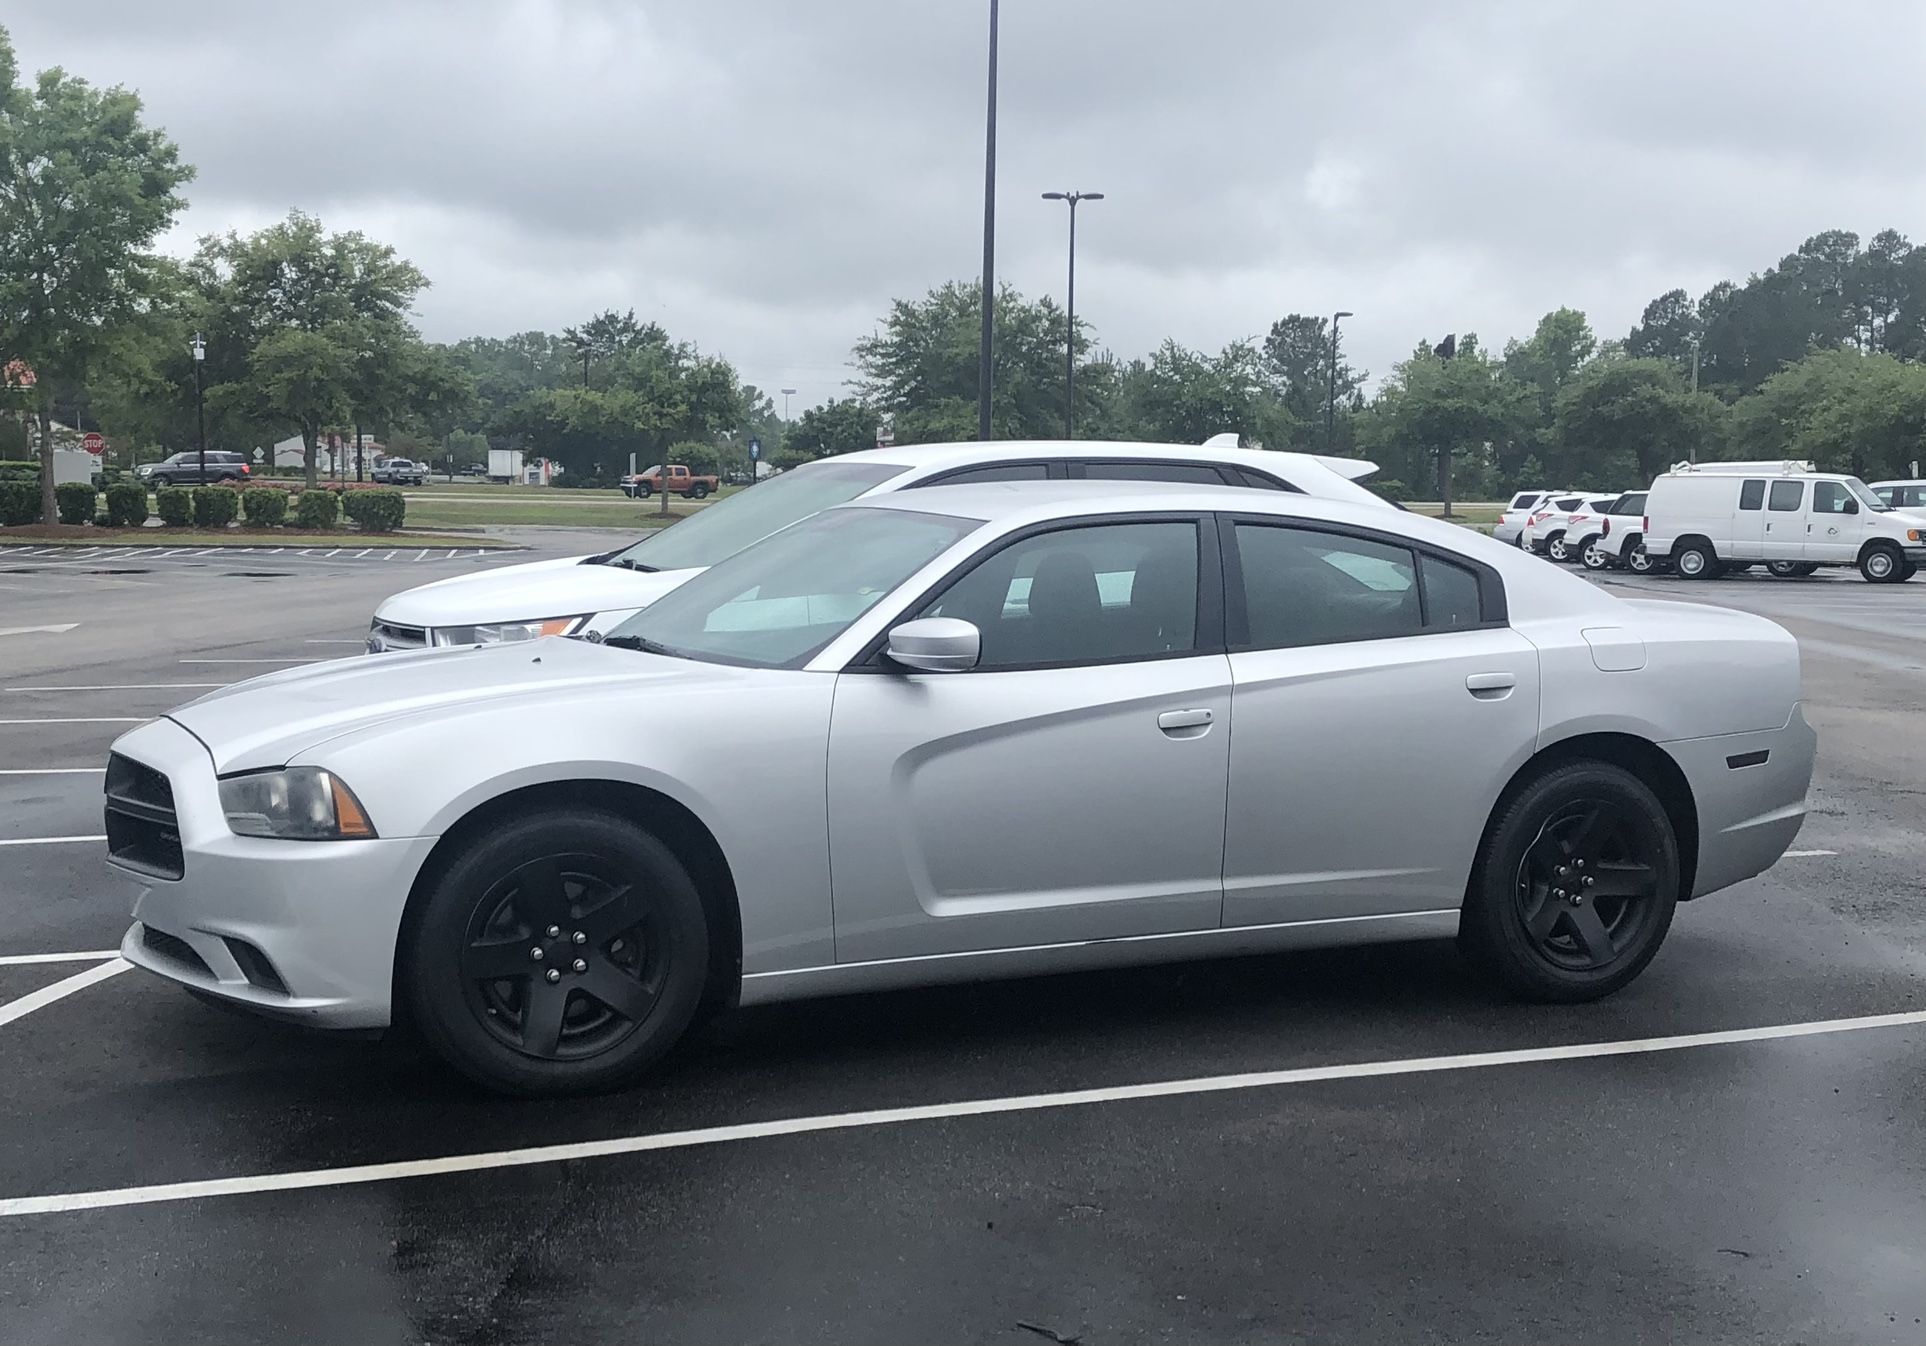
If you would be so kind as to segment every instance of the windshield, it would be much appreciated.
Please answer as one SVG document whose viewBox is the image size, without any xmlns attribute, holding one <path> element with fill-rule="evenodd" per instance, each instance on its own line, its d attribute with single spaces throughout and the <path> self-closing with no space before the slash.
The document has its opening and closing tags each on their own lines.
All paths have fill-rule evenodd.
<svg viewBox="0 0 1926 1346">
<path fill-rule="evenodd" d="M 1890 512 L 1893 507 L 1878 496 L 1861 480 L 1856 477 L 1848 477 L 1844 483 L 1850 492 L 1871 512 Z"/>
<path fill-rule="evenodd" d="M 775 532 L 832 506 L 849 501 L 908 469 L 901 464 L 823 462 L 801 466 L 748 488 L 612 555 L 609 562 L 654 570 L 678 570 L 711 566 Z"/>
<path fill-rule="evenodd" d="M 605 642 L 701 660 L 769 667 L 800 667 L 878 601 L 979 524 L 978 520 L 892 509 L 862 508 L 820 513 L 759 542 L 718 564 L 614 628 Z"/>
</svg>

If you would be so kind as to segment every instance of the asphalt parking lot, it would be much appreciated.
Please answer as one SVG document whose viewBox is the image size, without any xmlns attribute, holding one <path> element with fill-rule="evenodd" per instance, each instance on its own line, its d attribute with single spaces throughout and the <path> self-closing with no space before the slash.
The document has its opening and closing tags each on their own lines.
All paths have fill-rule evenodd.
<svg viewBox="0 0 1926 1346">
<path fill-rule="evenodd" d="M 1665 949 L 1639 982 L 1610 1002 L 1566 1009 L 1505 1004 L 1474 983 L 1449 945 L 1414 944 L 873 996 L 743 1012 L 714 1024 L 644 1088 L 588 1101 L 513 1103 L 479 1095 L 401 1043 L 317 1036 L 216 1011 L 112 960 L 131 891 L 102 864 L 98 770 L 115 735 L 210 685 L 356 650 L 379 598 L 461 566 L 530 558 L 525 554 L 400 564 L 310 557 L 97 564 L 0 556 L 0 1160 L 0 1341 L 818 1341 L 1737 1340 L 1920 1341 L 1926 1328 L 1926 923 L 1918 874 L 1926 845 L 1926 581 L 1875 587 L 1851 578 L 1607 579 L 1629 596 L 1729 603 L 1774 617 L 1802 640 L 1809 718 L 1822 736 L 1812 812 L 1793 853 L 1762 878 L 1681 909 Z M 545 537 L 554 555 L 593 543 Z"/>
</svg>

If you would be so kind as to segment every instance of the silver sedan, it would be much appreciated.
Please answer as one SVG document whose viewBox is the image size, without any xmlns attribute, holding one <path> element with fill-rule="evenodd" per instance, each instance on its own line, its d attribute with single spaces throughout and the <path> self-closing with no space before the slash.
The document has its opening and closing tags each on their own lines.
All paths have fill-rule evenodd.
<svg viewBox="0 0 1926 1346">
<path fill-rule="evenodd" d="M 1814 753 L 1793 639 L 1768 620 L 1709 607 L 1625 601 L 1498 543 L 1439 521 L 1284 493 L 1063 483 L 939 488 L 841 505 L 767 538 L 667 595 L 607 636 L 350 659 L 258 678 L 191 703 L 119 740 L 106 777 L 110 862 L 141 885 L 123 955 L 195 991 L 310 1024 L 371 1029 L 406 1019 L 447 1062 L 487 1086 L 524 1095 L 610 1087 L 635 1079 L 705 1014 L 732 1005 L 884 987 L 1370 941 L 1452 936 L 1498 987 L 1530 1000 L 1589 1001 L 1631 982 L 1659 949 L 1676 907 L 1766 870 L 1799 831 Z"/>
</svg>

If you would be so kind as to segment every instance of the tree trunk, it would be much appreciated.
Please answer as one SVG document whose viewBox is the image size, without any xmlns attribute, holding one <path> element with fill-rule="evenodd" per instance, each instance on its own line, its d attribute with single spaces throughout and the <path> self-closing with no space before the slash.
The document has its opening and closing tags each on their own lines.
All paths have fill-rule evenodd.
<svg viewBox="0 0 1926 1346">
<path fill-rule="evenodd" d="M 312 488 L 317 485 L 317 445 L 318 433 L 315 427 L 304 425 L 302 431 L 304 459 L 305 487 Z"/>
<path fill-rule="evenodd" d="M 40 442 L 39 446 L 42 522 L 50 525 L 58 522 L 54 472 L 54 449 L 52 432 L 51 395 L 50 391 L 39 401 L 37 413 Z"/>
<path fill-rule="evenodd" d="M 1448 445 L 1439 449 L 1438 470 L 1438 479 L 1442 504 L 1442 518 L 1453 518 L 1452 499 L 1451 451 Z"/>
</svg>

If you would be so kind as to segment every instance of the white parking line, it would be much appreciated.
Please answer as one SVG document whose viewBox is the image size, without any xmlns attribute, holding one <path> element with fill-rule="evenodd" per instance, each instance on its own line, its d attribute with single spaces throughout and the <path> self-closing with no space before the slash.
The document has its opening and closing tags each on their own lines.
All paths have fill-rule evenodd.
<svg viewBox="0 0 1926 1346">
<path fill-rule="evenodd" d="M 1328 1065 L 771 1120 L 617 1138 L 373 1164 L 0 1199 L 0 1217 L 67 1212 L 248 1194 L 360 1185 L 420 1177 L 504 1169 L 805 1134 L 851 1130 L 966 1117 L 1042 1111 L 1106 1103 L 1242 1091 L 1339 1080 L 1386 1077 L 1656 1053 L 1926 1024 L 1926 1010 L 1641 1039 L 1572 1044 L 1482 1053 Z"/>
<path fill-rule="evenodd" d="M 1839 853 L 1832 850 L 1813 849 L 1809 850 L 1789 850 L 1783 853 L 1783 858 L 1801 858 L 1834 856 Z"/>
<path fill-rule="evenodd" d="M 169 689 L 169 690 L 218 688 L 228 685 L 223 683 L 161 683 L 157 684 L 125 684 L 14 686 L 3 687 L 0 691 L 12 693 L 35 692 L 74 692 L 119 690 Z"/>
<path fill-rule="evenodd" d="M 0 1006 L 0 1028 L 90 986 L 131 969 L 131 964 L 115 956 L 111 961 L 72 976 Z"/>
<path fill-rule="evenodd" d="M 314 661 L 303 657 L 291 657 L 289 658 L 234 658 L 212 659 L 179 659 L 182 665 L 249 665 L 272 664 L 297 664 Z M 365 642 L 356 641 L 351 643 L 359 645 Z"/>
<path fill-rule="evenodd" d="M 423 548 L 414 559 L 417 563 L 427 555 L 427 549 Z"/>
<path fill-rule="evenodd" d="M 54 845 L 60 844 L 99 843 L 107 841 L 106 835 L 82 835 L 51 837 L 0 839 L 0 846 Z"/>
<path fill-rule="evenodd" d="M 365 644 L 365 640 L 359 639 L 308 639 L 303 642 L 308 644 L 339 645 L 346 645 L 361 646 Z"/>
<path fill-rule="evenodd" d="M 157 717 L 98 717 L 76 718 L 10 718 L 0 719 L 0 725 L 61 724 L 141 724 Z"/>
<path fill-rule="evenodd" d="M 69 962 L 98 962 L 119 957 L 117 950 L 66 952 L 40 954 L 0 955 L 0 966 L 19 966 Z"/>
<path fill-rule="evenodd" d="M 78 774 L 104 774 L 105 767 L 83 767 L 81 768 L 41 768 L 19 769 L 0 769 L 0 776 L 24 776 Z"/>
</svg>

